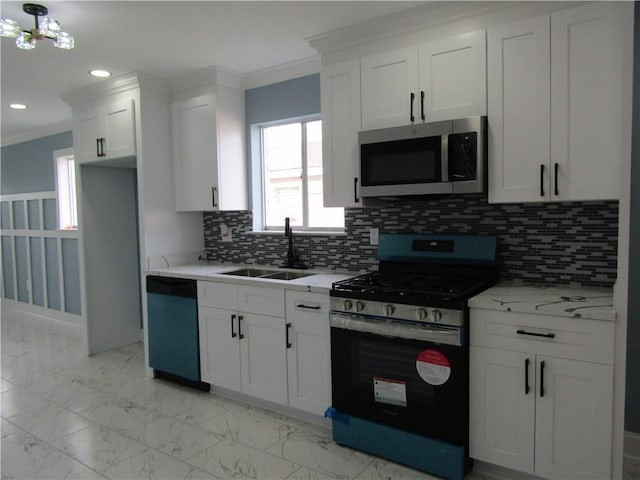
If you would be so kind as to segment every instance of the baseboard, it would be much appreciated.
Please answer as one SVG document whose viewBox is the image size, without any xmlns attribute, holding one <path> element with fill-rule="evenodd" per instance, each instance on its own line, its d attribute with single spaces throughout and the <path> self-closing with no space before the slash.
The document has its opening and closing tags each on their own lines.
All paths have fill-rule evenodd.
<svg viewBox="0 0 640 480">
<path fill-rule="evenodd" d="M 633 457 L 640 460 L 640 433 L 625 431 L 624 440 L 624 455 L 628 457 Z"/>
<path fill-rule="evenodd" d="M 518 471 L 492 464 L 480 461 L 474 459 L 473 467 L 473 471 L 479 473 L 487 475 L 498 480 L 542 480 L 542 478 L 528 473 Z"/>
<path fill-rule="evenodd" d="M 39 316 L 45 318 L 62 322 L 79 328 L 84 326 L 84 318 L 82 315 L 72 314 L 31 304 L 3 298 L 0 298 L 0 307 L 3 310 L 9 310 L 13 312 Z"/>
</svg>

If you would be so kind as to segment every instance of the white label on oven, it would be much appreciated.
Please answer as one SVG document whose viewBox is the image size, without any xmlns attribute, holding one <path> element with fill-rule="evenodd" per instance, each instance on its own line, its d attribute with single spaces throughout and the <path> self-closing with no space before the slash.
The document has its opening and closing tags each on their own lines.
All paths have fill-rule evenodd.
<svg viewBox="0 0 640 480">
<path fill-rule="evenodd" d="M 427 349 L 418 354 L 416 362 L 416 368 L 419 375 L 426 383 L 436 386 L 446 383 L 450 376 L 451 372 L 450 363 L 444 354 L 437 350 L 431 349 Z"/>
<path fill-rule="evenodd" d="M 374 385 L 374 398 L 375 402 L 384 403 L 406 407 L 407 406 L 406 387 L 406 382 L 381 378 L 379 377 L 373 377 Z"/>
</svg>

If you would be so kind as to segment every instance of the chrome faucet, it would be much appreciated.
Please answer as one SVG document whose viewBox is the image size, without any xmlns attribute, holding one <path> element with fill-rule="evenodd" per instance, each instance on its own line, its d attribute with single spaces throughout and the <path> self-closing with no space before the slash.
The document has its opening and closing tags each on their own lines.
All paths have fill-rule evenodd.
<svg viewBox="0 0 640 480">
<path fill-rule="evenodd" d="M 284 233 L 285 237 L 288 237 L 288 248 L 286 260 L 282 267 L 282 268 L 305 269 L 308 267 L 302 262 L 298 254 L 293 245 L 293 233 L 292 229 L 290 225 L 290 218 L 286 216 L 285 220 L 285 224 Z"/>
</svg>

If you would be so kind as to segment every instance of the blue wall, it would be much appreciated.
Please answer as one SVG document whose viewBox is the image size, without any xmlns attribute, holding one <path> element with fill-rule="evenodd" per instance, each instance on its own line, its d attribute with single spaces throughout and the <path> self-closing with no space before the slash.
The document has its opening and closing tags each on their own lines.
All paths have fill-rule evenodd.
<svg viewBox="0 0 640 480">
<path fill-rule="evenodd" d="M 55 191 L 55 179 L 53 151 L 73 147 L 72 131 L 69 131 L 45 137 L 4 147 L 1 148 L 0 171 L 0 193 L 4 195 L 22 193 L 50 191 Z"/>
</svg>

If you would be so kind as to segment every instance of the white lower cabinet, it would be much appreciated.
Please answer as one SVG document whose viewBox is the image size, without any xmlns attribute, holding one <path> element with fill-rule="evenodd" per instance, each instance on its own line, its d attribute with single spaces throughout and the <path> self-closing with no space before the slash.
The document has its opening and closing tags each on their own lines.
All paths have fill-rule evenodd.
<svg viewBox="0 0 640 480">
<path fill-rule="evenodd" d="M 198 303 L 200 346 L 201 379 L 212 385 L 239 392 L 258 398 L 319 415 L 323 414 L 331 400 L 329 325 L 328 319 L 329 299 L 327 294 L 293 291 L 269 287 L 258 287 L 216 282 L 198 281 Z"/>
<path fill-rule="evenodd" d="M 470 456 L 479 460 L 550 479 L 593 479 L 610 478 L 611 456 L 613 323 L 607 322 L 471 309 L 470 379 Z"/>
<path fill-rule="evenodd" d="M 329 296 L 325 294 L 286 290 L 286 317 L 288 332 L 287 364 L 288 370 L 289 405 L 295 408 L 317 414 L 322 416 L 331 403 L 330 339 L 330 330 L 328 318 L 329 312 Z"/>
<path fill-rule="evenodd" d="M 283 404 L 287 404 L 287 372 L 285 342 L 284 297 L 283 290 L 265 287 L 251 287 L 211 282 L 198 282 L 198 306 L 200 337 L 201 379 L 213 385 L 241 392 L 269 401 Z M 227 294 L 226 306 L 230 307 L 228 299 L 238 298 L 236 305 L 247 307 L 253 311 L 219 308 L 210 305 L 221 296 L 221 292 Z M 278 313 L 277 308 L 278 300 L 281 306 L 281 316 L 273 316 L 260 313 L 261 310 L 268 313 Z"/>
</svg>

